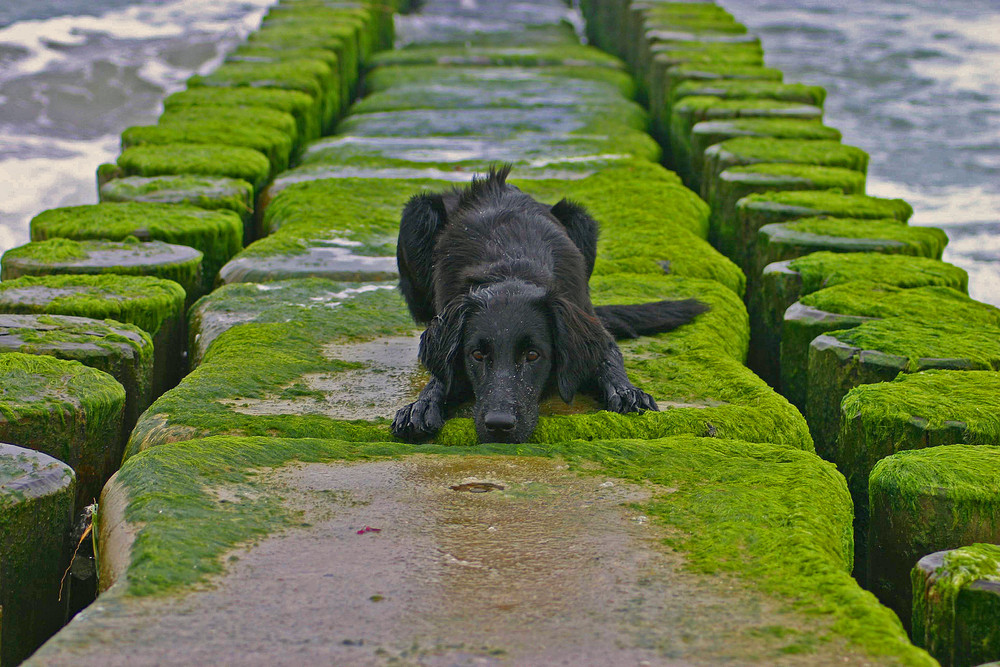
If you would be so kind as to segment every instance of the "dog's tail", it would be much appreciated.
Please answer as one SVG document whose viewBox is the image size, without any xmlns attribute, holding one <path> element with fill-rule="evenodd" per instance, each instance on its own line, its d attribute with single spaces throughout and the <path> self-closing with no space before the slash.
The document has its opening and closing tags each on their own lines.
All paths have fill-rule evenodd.
<svg viewBox="0 0 1000 667">
<path fill-rule="evenodd" d="M 635 305 L 601 306 L 595 307 L 596 314 L 604 326 L 615 339 L 626 339 L 666 332 L 691 321 L 698 315 L 709 310 L 709 306 L 695 299 L 653 302 Z"/>
</svg>

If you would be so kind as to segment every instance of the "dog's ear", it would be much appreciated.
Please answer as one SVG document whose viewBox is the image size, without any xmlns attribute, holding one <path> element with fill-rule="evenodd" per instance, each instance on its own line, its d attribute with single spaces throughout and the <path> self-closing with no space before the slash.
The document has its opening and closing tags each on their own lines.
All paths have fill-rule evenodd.
<svg viewBox="0 0 1000 667">
<path fill-rule="evenodd" d="M 411 198 L 403 209 L 397 244 L 397 261 L 400 277 L 400 287 L 413 317 L 419 322 L 427 322 L 434 316 L 433 291 L 433 270 L 432 257 L 437 235 L 447 222 L 447 212 L 442 195 L 423 193 Z"/>
<path fill-rule="evenodd" d="M 459 298 L 449 303 L 442 312 L 433 318 L 421 337 L 419 351 L 419 360 L 444 386 L 446 394 L 450 389 L 455 375 L 456 365 L 462 346 L 464 327 L 470 304 L 467 299 Z"/>
<path fill-rule="evenodd" d="M 570 403 L 582 384 L 593 378 L 603 359 L 608 345 L 612 343 L 611 338 L 596 316 L 589 314 L 573 303 L 561 297 L 556 297 L 549 300 L 554 323 L 555 370 L 558 390 L 561 397 L 566 403 Z"/>
</svg>

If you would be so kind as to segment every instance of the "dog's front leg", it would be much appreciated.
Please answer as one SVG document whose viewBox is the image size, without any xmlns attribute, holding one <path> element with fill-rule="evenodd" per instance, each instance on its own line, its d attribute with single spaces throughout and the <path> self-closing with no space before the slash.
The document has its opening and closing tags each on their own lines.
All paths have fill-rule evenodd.
<svg viewBox="0 0 1000 667">
<path fill-rule="evenodd" d="M 600 397 L 607 410 L 623 414 L 647 410 L 658 410 L 655 400 L 648 394 L 634 386 L 629 380 L 625 371 L 623 357 L 616 343 L 609 343 L 604 356 L 599 365 L 596 378 Z"/>
<path fill-rule="evenodd" d="M 436 434 L 444 426 L 444 408 L 446 397 L 445 386 L 436 377 L 432 377 L 421 391 L 416 401 L 398 410 L 391 425 L 392 434 L 406 442 L 415 442 L 429 438 Z"/>
</svg>

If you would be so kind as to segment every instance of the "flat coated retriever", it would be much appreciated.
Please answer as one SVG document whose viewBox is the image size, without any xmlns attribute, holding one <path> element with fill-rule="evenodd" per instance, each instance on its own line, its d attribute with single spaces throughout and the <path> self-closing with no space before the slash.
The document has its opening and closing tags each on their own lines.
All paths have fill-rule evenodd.
<svg viewBox="0 0 1000 667">
<path fill-rule="evenodd" d="M 596 257 L 598 225 L 582 207 L 564 199 L 550 208 L 505 182 L 511 166 L 491 170 L 486 178 L 474 178 L 470 187 L 412 197 L 403 210 L 397 250 L 400 286 L 414 320 L 428 325 L 420 340 L 419 359 L 433 375 L 415 402 L 397 411 L 391 428 L 395 436 L 411 442 L 430 438 L 443 427 L 446 406 L 475 397 L 474 420 L 480 442 L 526 442 L 537 425 L 539 399 L 552 386 L 568 404 L 579 390 L 594 393 L 607 410 L 623 413 L 658 409 L 652 397 L 629 383 L 616 339 L 665 332 L 689 321 L 708 307 L 697 300 L 663 301 L 632 306 L 592 306 L 588 285 Z"/>
</svg>

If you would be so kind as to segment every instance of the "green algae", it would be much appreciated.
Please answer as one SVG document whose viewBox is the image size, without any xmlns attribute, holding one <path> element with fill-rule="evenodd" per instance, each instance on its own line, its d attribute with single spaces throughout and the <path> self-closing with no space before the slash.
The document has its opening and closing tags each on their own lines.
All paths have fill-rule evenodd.
<svg viewBox="0 0 1000 667">
<path fill-rule="evenodd" d="M 779 191 L 826 190 L 835 187 L 844 192 L 859 193 L 865 190 L 865 174 L 850 169 L 790 163 L 759 163 L 745 166 L 731 167 L 722 172 L 714 179 L 703 183 L 703 195 L 711 208 L 710 237 L 723 253 L 732 258 L 750 273 L 756 264 L 756 250 L 755 241 L 759 229 L 752 226 L 756 219 L 737 215 L 737 204 L 742 198 L 755 193 Z"/>
<path fill-rule="evenodd" d="M 289 60 L 275 63 L 225 63 L 206 76 L 197 75 L 188 80 L 189 87 L 254 87 L 275 88 L 302 92 L 317 100 L 321 106 L 324 125 L 340 111 L 340 86 L 337 73 L 324 62 L 316 60 Z"/>
<path fill-rule="evenodd" d="M 621 70 L 624 65 L 618 58 L 589 46 L 571 44 L 567 45 L 528 47 L 487 47 L 471 46 L 413 47 L 381 52 L 372 58 L 371 65 L 375 67 L 410 65 L 506 66 L 531 67 L 569 66 L 602 67 Z"/>
<path fill-rule="evenodd" d="M 948 241 L 946 233 L 941 229 L 930 227 L 913 227 L 905 225 L 894 219 L 878 220 L 851 218 L 835 218 L 813 217 L 786 223 L 773 223 L 758 230 L 756 253 L 757 266 L 761 268 L 773 262 L 796 258 L 814 252 L 822 251 L 845 252 L 876 252 L 884 254 L 899 254 L 940 259 Z"/>
<path fill-rule="evenodd" d="M 202 291 L 210 291 L 219 269 L 242 248 L 243 222 L 235 213 L 228 210 L 206 210 L 187 205 L 138 202 L 108 203 L 48 209 L 30 221 L 31 237 L 34 242 L 57 238 L 67 238 L 81 241 L 102 239 L 121 241 L 131 237 L 193 247 L 203 253 L 202 272 Z"/>
<path fill-rule="evenodd" d="M 0 356 L 0 440 L 37 450 L 64 461 L 76 471 L 79 478 L 76 501 L 78 511 L 100 492 L 101 486 L 117 467 L 121 450 L 122 414 L 126 399 L 125 389 L 111 375 L 74 361 L 63 360 L 50 356 L 8 352 Z"/>
<path fill-rule="evenodd" d="M 309 181 L 292 184 L 280 191 L 268 204 L 261 223 L 264 238 L 246 248 L 240 255 L 248 257 L 303 252 L 314 239 L 339 238 L 347 240 L 353 254 L 376 256 L 394 255 L 400 214 L 408 199 L 422 191 L 446 189 L 450 184 L 429 179 L 366 179 L 346 178 Z"/>
<path fill-rule="evenodd" d="M 933 366 L 934 360 L 962 360 L 971 368 L 1000 370 L 1000 328 L 994 326 L 947 322 L 926 323 L 900 318 L 888 318 L 883 320 L 864 323 L 853 329 L 830 334 L 841 342 L 863 350 L 874 350 L 906 358 L 906 369 L 911 372 L 926 364 Z"/>
<path fill-rule="evenodd" d="M 845 194 L 837 190 L 819 191 L 781 191 L 749 195 L 736 204 L 740 216 L 755 219 L 757 228 L 770 223 L 784 222 L 796 219 L 823 215 L 842 218 L 886 219 L 891 218 L 906 222 L 914 211 L 905 200 L 881 198 L 857 194 Z"/>
<path fill-rule="evenodd" d="M 811 120 L 771 118 L 736 118 L 722 120 L 703 121 L 693 126 L 691 133 L 692 153 L 699 155 L 709 146 L 738 136 L 761 137 L 769 137 L 785 139 L 841 141 L 841 131 Z"/>
<path fill-rule="evenodd" d="M 805 295 L 827 287 L 853 281 L 865 281 L 891 284 L 900 287 L 919 287 L 931 285 L 947 286 L 966 293 L 968 288 L 968 276 L 964 270 L 949 264 L 929 258 L 865 253 L 848 253 L 816 252 L 787 262 L 788 268 L 800 274 L 802 283 L 800 293 Z"/>
<path fill-rule="evenodd" d="M 298 91 L 269 88 L 234 87 L 205 87 L 191 88 L 168 96 L 163 103 L 165 112 L 186 109 L 194 110 L 202 106 L 222 107 L 221 106 L 252 110 L 259 108 L 268 108 L 287 113 L 295 118 L 299 140 L 304 141 L 316 138 L 320 135 L 320 120 L 314 99 L 307 94 Z"/>
<path fill-rule="evenodd" d="M 685 81 L 672 88 L 671 95 L 674 106 L 679 99 L 693 96 L 723 98 L 752 98 L 771 99 L 788 102 L 794 102 L 821 107 L 825 99 L 826 91 L 820 86 L 801 84 L 789 84 L 767 80 L 723 79 L 706 81 Z"/>
<path fill-rule="evenodd" d="M 100 320 L 109 319 L 138 326 L 155 337 L 165 322 L 175 320 L 182 315 L 185 296 L 183 288 L 175 282 L 152 277 L 103 274 L 90 275 L 27 276 L 0 283 L 0 311 L 13 314 L 39 314 L 44 313 L 82 316 Z"/>
<path fill-rule="evenodd" d="M 634 99 L 636 95 L 635 81 L 624 71 L 602 67 L 562 66 L 535 67 L 528 69 L 513 67 L 473 67 L 422 65 L 388 66 L 382 65 L 366 73 L 365 88 L 369 95 L 402 87 L 432 87 L 436 85 L 479 85 L 497 80 L 514 82 L 525 79 L 529 75 L 534 80 L 547 83 L 554 88 L 560 85 L 576 85 L 577 80 L 586 85 L 608 86 L 626 99 Z"/>
<path fill-rule="evenodd" d="M 125 149 L 116 161 L 126 176 L 195 175 L 228 177 L 247 181 L 257 193 L 266 185 L 270 177 L 271 167 L 267 157 L 254 149 L 216 144 L 181 144 L 168 145 L 143 145 Z"/>
<path fill-rule="evenodd" d="M 893 285 L 856 280 L 834 286 L 808 294 L 800 299 L 801 304 L 826 312 L 871 317 L 902 317 L 929 322 L 961 322 L 965 324 L 1000 327 L 1000 310 L 994 306 L 976 301 L 956 289 L 940 286 L 927 286 L 908 289 Z"/>
<path fill-rule="evenodd" d="M 912 634 L 915 644 L 925 649 L 944 663 L 961 664 L 966 648 L 972 654 L 970 664 L 979 662 L 993 654 L 987 647 L 996 642 L 996 637 L 977 636 L 969 637 L 974 645 L 960 648 L 955 640 L 960 626 L 968 633 L 978 631 L 983 632 L 993 621 L 989 618 L 963 618 L 968 611 L 959 606 L 959 595 L 973 582 L 1000 582 L 1000 545 L 980 543 L 946 551 L 932 571 L 922 573 L 920 565 L 911 572 L 911 583 L 914 591 L 913 624 Z"/>
<path fill-rule="evenodd" d="M 235 124 L 222 120 L 175 120 L 167 124 L 129 127 L 122 134 L 122 148 L 127 149 L 134 146 L 188 144 L 224 145 L 254 149 L 266 157 L 271 165 L 272 175 L 288 168 L 292 149 L 292 141 L 288 135 L 276 129 L 260 126 L 255 127 L 242 124 Z"/>
<path fill-rule="evenodd" d="M 2 566 L 2 582 L 0 586 L 0 604 L 5 612 L 0 657 L 4 664 L 19 664 L 66 622 L 67 598 L 59 599 L 59 582 L 69 562 L 69 536 L 73 519 L 75 480 L 72 470 L 46 455 L 10 445 L 0 444 L 0 562 Z"/>
<path fill-rule="evenodd" d="M 899 452 L 883 459 L 874 466 L 869 481 L 871 508 L 870 561 L 869 570 L 873 587 L 882 599 L 908 624 L 914 607 L 912 591 L 911 570 L 924 555 L 959 545 L 980 542 L 995 542 L 1000 535 L 1000 503 L 995 492 L 1000 485 L 1000 447 L 954 444 Z"/>
<path fill-rule="evenodd" d="M 134 176 L 115 179 L 100 187 L 100 202 L 131 202 L 185 204 L 212 210 L 224 209 L 233 211 L 246 221 L 253 215 L 253 187 L 246 181 L 229 178 L 216 178 L 182 175 L 173 176 L 143 177 Z"/>
<path fill-rule="evenodd" d="M 711 146 L 704 152 L 702 173 L 698 175 L 705 187 L 718 177 L 722 172 L 734 166 L 764 162 L 771 163 L 793 163 L 827 167 L 837 167 L 866 173 L 868 163 L 868 153 L 858 148 L 842 144 L 838 141 L 786 139 L 750 136 L 732 138 Z M 877 217 L 895 217 L 881 214 Z"/>
<path fill-rule="evenodd" d="M 79 241 L 63 238 L 53 238 L 46 241 L 34 242 L 9 250 L 3 255 L 0 279 L 7 280 L 25 275 L 94 274 L 146 275 L 171 280 L 181 285 L 189 296 L 200 296 L 202 285 L 201 273 L 202 253 L 186 246 L 177 246 L 157 241 L 140 242 L 133 236 L 121 241 L 89 240 Z"/>
<path fill-rule="evenodd" d="M 136 326 L 108 320 L 100 321 L 91 319 L 53 315 L 27 316 L 0 316 L 0 350 L 51 356 L 61 359 L 76 361 L 109 374 L 121 383 L 127 392 L 123 427 L 129 432 L 141 413 L 152 401 L 154 353 L 152 340 L 149 334 Z"/>
<path fill-rule="evenodd" d="M 809 344 L 819 335 L 856 326 L 871 318 L 899 317 L 912 320 L 932 322 L 957 322 L 986 327 L 1000 327 L 1000 309 L 973 300 L 963 293 L 949 287 L 929 286 L 906 289 L 886 284 L 861 281 L 852 281 L 814 292 L 801 298 L 799 304 L 786 311 L 781 327 L 780 358 L 782 391 L 795 405 L 805 405 Z"/>
<path fill-rule="evenodd" d="M 196 107 L 176 106 L 164 109 L 158 120 L 158 125 L 172 125 L 176 123 L 204 123 L 206 128 L 211 127 L 221 129 L 228 125 L 237 125 L 249 128 L 268 128 L 282 133 L 288 136 L 293 148 L 299 144 L 298 128 L 296 120 L 292 115 L 284 111 L 260 106 L 249 108 L 226 105 L 201 104 Z"/>
<path fill-rule="evenodd" d="M 315 311 L 328 312 L 356 294 L 375 289 L 395 289 L 396 283 L 368 283 L 334 282 L 321 278 L 305 278 L 272 282 L 266 285 L 254 283 L 235 283 L 222 286 L 197 302 L 189 311 L 189 357 L 192 369 L 200 364 L 205 352 L 222 332 L 236 325 L 249 322 L 276 323 L 299 321 L 303 319 L 316 320 Z"/>
<path fill-rule="evenodd" d="M 841 404 L 844 427 L 849 426 L 859 444 L 856 449 L 860 452 L 882 452 L 882 456 L 894 453 L 902 448 L 918 449 L 932 433 L 950 428 L 961 443 L 973 445 L 991 445 L 1000 442 L 1000 374 L 992 371 L 962 371 L 928 370 L 918 373 L 900 375 L 892 382 L 858 386 L 850 391 Z M 918 440 L 912 439 L 915 433 L 925 434 Z M 930 444 L 958 444 L 934 441 Z"/>
<path fill-rule="evenodd" d="M 116 480 L 127 496 L 126 520 L 138 528 L 128 572 L 125 595 L 146 596 L 179 591 L 224 570 L 220 556 L 227 550 L 280 529 L 293 519 L 275 494 L 263 492 L 266 483 L 257 472 L 294 462 L 356 461 L 422 453 L 561 457 L 582 474 L 594 473 L 654 484 L 654 498 L 640 507 L 647 515 L 677 530 L 678 537 L 663 547 L 684 551 L 690 569 L 701 574 L 727 573 L 736 575 L 748 586 L 787 602 L 793 611 L 821 621 L 810 625 L 819 643 L 842 638 L 875 657 L 900 664 L 931 665 L 931 659 L 908 643 L 896 619 L 850 579 L 850 503 L 842 479 L 833 468 L 809 454 L 779 447 L 705 438 L 681 437 L 655 441 L 566 442 L 548 445 L 488 445 L 462 449 L 382 443 L 361 444 L 330 441 L 259 438 L 216 438 L 172 444 L 143 453 L 127 462 Z M 239 493 L 239 503 L 219 503 L 210 491 L 223 485 Z M 826 498 L 823 511 L 816 511 L 816 497 Z"/>
</svg>

